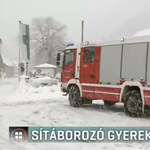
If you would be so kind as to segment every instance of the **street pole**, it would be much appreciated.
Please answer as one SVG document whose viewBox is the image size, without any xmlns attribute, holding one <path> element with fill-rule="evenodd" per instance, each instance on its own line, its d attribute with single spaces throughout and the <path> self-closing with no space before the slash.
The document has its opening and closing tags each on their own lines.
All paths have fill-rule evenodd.
<svg viewBox="0 0 150 150">
<path fill-rule="evenodd" d="M 82 27 L 81 34 L 81 46 L 83 44 L 84 38 L 84 21 L 82 19 L 81 23 Z"/>
<path fill-rule="evenodd" d="M 3 65 L 0 65 L 0 80 L 2 75 L 1 73 L 1 68 L 2 70 L 1 66 Z M 2 59 L 1 52 L 1 43 L 0 45 L 0 55 Z"/>
<path fill-rule="evenodd" d="M 26 61 L 26 76 L 28 76 L 28 61 Z"/>
<path fill-rule="evenodd" d="M 1 58 L 3 57 L 1 56 L 1 45 L 2 45 L 2 39 L 0 38 L 0 56 L 1 56 Z M 2 64 L 0 65 L 0 79 L 1 79 L 1 76 L 2 74 L 1 74 L 1 69 L 3 69 L 1 68 Z M 1 63 L 2 63 L 2 62 Z"/>
<path fill-rule="evenodd" d="M 20 81 L 20 77 L 21 71 L 20 61 L 21 49 L 21 38 L 22 40 L 21 35 L 21 21 L 19 21 L 19 54 L 18 67 L 18 81 Z"/>
</svg>

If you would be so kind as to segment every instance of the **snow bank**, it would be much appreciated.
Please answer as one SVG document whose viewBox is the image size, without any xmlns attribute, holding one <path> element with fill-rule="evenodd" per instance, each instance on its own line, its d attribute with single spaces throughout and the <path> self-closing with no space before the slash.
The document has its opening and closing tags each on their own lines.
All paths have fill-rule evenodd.
<svg viewBox="0 0 150 150">
<path fill-rule="evenodd" d="M 89 143 L 85 142 L 73 143 L 43 143 L 39 144 L 33 143 L 22 143 L 18 144 L 14 143 L 14 144 L 9 142 L 9 132 L 7 132 L 10 126 L 71 126 L 130 126 L 146 126 L 150 124 L 150 118 L 131 118 L 125 115 L 123 108 L 119 107 L 114 107 L 108 110 L 100 104 L 93 104 L 92 107 L 84 108 L 76 108 L 70 107 L 67 97 L 61 96 L 60 87 L 60 82 L 58 85 L 54 85 L 50 87 L 43 87 L 35 88 L 28 83 L 25 82 L 25 80 L 22 80 L 18 83 L 17 81 L 17 87 L 14 94 L 10 97 L 10 93 L 9 88 L 14 87 L 15 80 L 12 85 L 0 86 L 0 100 L 1 98 L 2 90 L 6 90 L 5 95 L 7 98 L 8 102 L 0 102 L 0 120 L 1 124 L 0 137 L 0 150 L 51 150 L 49 149 L 56 150 L 78 150 L 76 149 L 85 150 L 149 150 L 150 143 L 130 143 L 132 142 L 124 143 Z"/>
<path fill-rule="evenodd" d="M 0 83 L 0 85 L 7 85 L 15 83 L 17 83 L 18 79 L 16 78 L 1 78 Z"/>
<path fill-rule="evenodd" d="M 37 79 L 33 79 L 29 81 L 29 82 L 28 84 L 25 80 L 21 80 L 18 85 L 18 89 L 16 90 L 18 94 L 19 93 L 26 93 L 24 94 L 29 93 L 27 94 L 32 93 L 37 93 L 41 92 L 52 91 L 57 90 L 55 91 L 60 91 L 59 85 L 55 86 L 57 85 L 54 85 L 50 87 L 46 86 L 44 87 L 40 86 L 37 88 L 36 89 L 33 85 L 37 83 L 41 83 L 41 81 L 47 82 L 46 81 L 48 80 L 45 80 L 50 78 L 41 79 L 43 78 L 39 78 Z"/>
<path fill-rule="evenodd" d="M 47 86 L 41 87 L 42 86 L 36 87 L 36 88 L 29 83 L 28 83 L 23 79 L 18 83 L 17 84 L 15 90 L 12 95 L 11 94 L 8 98 L 8 95 L 6 100 L 6 98 L 4 99 L 5 98 L 1 99 L 0 97 L 0 102 L 6 102 L 10 101 L 11 102 L 18 101 L 22 102 L 23 101 L 35 101 L 39 100 L 52 99 L 54 100 L 59 98 L 59 99 L 63 98 L 62 94 L 60 90 L 60 83 L 58 83 L 58 85 Z"/>
<path fill-rule="evenodd" d="M 17 78 L 13 79 L 5 79 L 0 81 L 0 103 L 14 102 L 31 101 L 44 100 L 53 99 L 53 100 L 57 99 L 61 99 L 63 98 L 62 94 L 60 90 L 60 83 L 57 82 L 57 85 L 47 86 L 41 87 L 43 86 L 39 86 L 35 88 L 33 85 L 28 82 L 27 83 L 23 77 L 20 81 L 19 83 Z M 35 80 L 38 81 L 40 80 Z"/>
<path fill-rule="evenodd" d="M 42 64 L 34 67 L 35 68 L 58 68 L 56 66 L 51 64 L 45 63 L 46 64 Z"/>
</svg>

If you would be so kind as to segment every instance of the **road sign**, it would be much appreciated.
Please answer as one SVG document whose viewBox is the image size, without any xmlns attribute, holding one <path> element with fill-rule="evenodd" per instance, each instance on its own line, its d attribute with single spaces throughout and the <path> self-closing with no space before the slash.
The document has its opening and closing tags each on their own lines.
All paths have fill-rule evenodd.
<svg viewBox="0 0 150 150">
<path fill-rule="evenodd" d="M 37 71 L 38 73 L 42 73 L 40 72 L 43 70 L 39 69 Z"/>
</svg>

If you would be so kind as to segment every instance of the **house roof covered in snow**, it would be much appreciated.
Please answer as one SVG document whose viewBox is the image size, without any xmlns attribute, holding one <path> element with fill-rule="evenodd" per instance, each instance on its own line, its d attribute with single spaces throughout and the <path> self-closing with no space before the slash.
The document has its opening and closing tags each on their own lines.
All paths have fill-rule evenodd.
<svg viewBox="0 0 150 150">
<path fill-rule="evenodd" d="M 150 35 L 150 28 L 149 28 L 136 32 L 134 36 L 143 36 Z"/>
<path fill-rule="evenodd" d="M 58 68 L 56 66 L 51 64 L 45 63 L 46 64 L 42 64 L 35 66 L 33 67 L 35 68 Z"/>
<path fill-rule="evenodd" d="M 1 54 L 3 61 L 3 63 L 7 66 L 13 66 L 13 63 L 6 57 L 2 54 Z"/>
</svg>

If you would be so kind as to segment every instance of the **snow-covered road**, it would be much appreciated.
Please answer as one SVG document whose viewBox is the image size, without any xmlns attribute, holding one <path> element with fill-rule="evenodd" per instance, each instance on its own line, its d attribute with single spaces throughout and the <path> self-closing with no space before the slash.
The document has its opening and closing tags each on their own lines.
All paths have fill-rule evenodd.
<svg viewBox="0 0 150 150">
<path fill-rule="evenodd" d="M 100 144 L 96 143 L 62 143 L 52 144 L 48 143 L 36 144 L 13 144 L 9 142 L 8 131 L 8 126 L 145 126 L 150 125 L 150 118 L 130 118 L 124 115 L 123 108 L 119 105 L 112 108 L 108 110 L 100 103 L 95 103 L 89 108 L 71 108 L 68 103 L 67 97 L 62 96 L 58 86 L 47 87 L 39 88 L 34 88 L 22 82 L 19 84 L 17 83 L 17 79 L 11 80 L 0 81 L 0 121 L 1 125 L 0 136 L 0 150 L 79 150 L 77 149 L 84 150 L 128 150 L 150 150 L 150 144 L 144 144 L 137 143 L 133 144 L 101 143 Z"/>
</svg>

